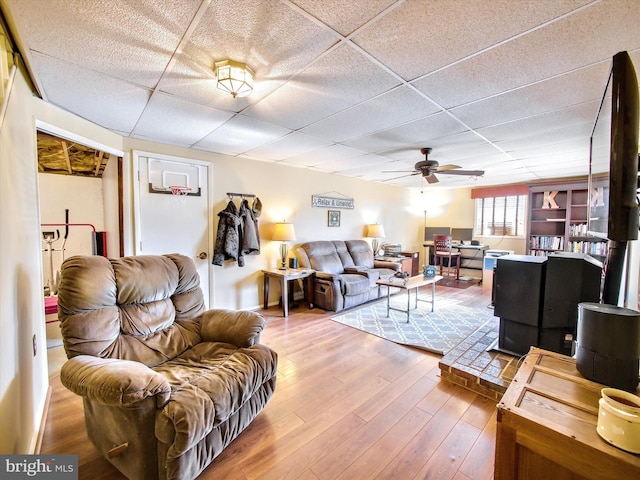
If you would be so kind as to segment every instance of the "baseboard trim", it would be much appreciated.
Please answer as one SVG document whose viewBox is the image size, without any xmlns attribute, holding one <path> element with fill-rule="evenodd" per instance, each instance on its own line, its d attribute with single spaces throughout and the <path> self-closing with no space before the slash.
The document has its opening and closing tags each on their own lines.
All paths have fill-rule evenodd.
<svg viewBox="0 0 640 480">
<path fill-rule="evenodd" d="M 35 455 L 40 453 L 48 416 L 51 401 L 52 393 L 52 388 L 49 384 L 47 391 L 43 412 L 39 428 L 37 435 L 36 442 L 34 449 Z"/>
</svg>

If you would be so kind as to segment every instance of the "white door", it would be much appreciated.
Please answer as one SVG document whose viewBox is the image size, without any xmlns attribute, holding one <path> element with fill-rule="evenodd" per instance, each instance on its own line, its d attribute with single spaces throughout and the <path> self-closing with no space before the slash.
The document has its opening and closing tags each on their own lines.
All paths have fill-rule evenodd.
<svg viewBox="0 0 640 480">
<path fill-rule="evenodd" d="M 209 163 L 150 154 L 136 153 L 134 157 L 134 166 L 138 171 L 138 182 L 134 196 L 136 216 L 136 229 L 135 254 L 142 255 L 173 253 L 180 253 L 192 258 L 197 266 L 206 305 L 210 304 L 211 291 L 212 219 L 209 203 L 211 171 L 212 167 Z"/>
</svg>

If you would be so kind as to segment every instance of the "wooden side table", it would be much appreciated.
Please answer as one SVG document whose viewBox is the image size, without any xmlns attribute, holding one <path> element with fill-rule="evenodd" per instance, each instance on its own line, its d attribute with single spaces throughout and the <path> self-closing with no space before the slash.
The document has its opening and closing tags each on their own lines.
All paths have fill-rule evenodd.
<svg viewBox="0 0 640 480">
<path fill-rule="evenodd" d="M 296 269 L 288 268 L 284 270 L 275 268 L 271 269 L 262 269 L 264 275 L 263 292 L 264 301 L 263 306 L 266 311 L 268 307 L 270 278 L 275 278 L 280 282 L 282 294 L 282 302 L 283 316 L 288 318 L 288 284 L 289 280 L 302 279 L 304 284 L 304 293 L 310 308 L 313 308 L 313 277 L 316 271 L 309 269 Z"/>
</svg>

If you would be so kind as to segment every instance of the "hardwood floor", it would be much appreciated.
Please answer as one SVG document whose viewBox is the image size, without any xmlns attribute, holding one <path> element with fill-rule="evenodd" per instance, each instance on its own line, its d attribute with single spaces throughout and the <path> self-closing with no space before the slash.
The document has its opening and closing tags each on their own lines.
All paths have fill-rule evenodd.
<svg viewBox="0 0 640 480">
<path fill-rule="evenodd" d="M 275 395 L 265 409 L 254 421 L 200 476 L 200 480 L 291 479 L 318 480 L 341 479 L 424 479 L 487 480 L 493 478 L 494 449 L 496 429 L 495 402 L 440 379 L 438 365 L 439 356 L 399 345 L 330 320 L 331 314 L 318 309 L 309 310 L 304 307 L 293 309 L 287 319 L 281 317 L 281 310 L 274 307 L 262 311 L 268 323 L 260 339 L 279 353 L 278 381 Z M 86 437 L 81 399 L 62 387 L 57 374 L 51 376 L 52 397 L 41 453 L 74 453 L 79 455 L 79 478 L 96 480 L 125 478 L 98 454 Z M 461 289 L 437 286 L 437 298 L 455 296 L 464 300 L 466 305 L 486 309 L 490 293 L 478 286 Z"/>
</svg>

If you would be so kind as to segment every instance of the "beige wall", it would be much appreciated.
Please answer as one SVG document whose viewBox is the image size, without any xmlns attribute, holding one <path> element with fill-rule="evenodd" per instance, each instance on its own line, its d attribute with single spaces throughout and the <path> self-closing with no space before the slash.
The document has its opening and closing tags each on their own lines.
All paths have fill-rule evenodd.
<svg viewBox="0 0 640 480">
<path fill-rule="evenodd" d="M 213 267 L 213 292 L 211 306 L 217 308 L 250 309 L 259 307 L 262 303 L 262 269 L 276 267 L 279 254 L 279 245 L 270 240 L 274 223 L 285 220 L 294 224 L 297 241 L 290 244 L 290 249 L 305 241 L 317 240 L 365 238 L 365 224 L 378 222 L 384 225 L 386 236 L 385 241 L 400 243 L 411 248 L 419 247 L 420 243 L 416 241 L 416 230 L 422 217 L 422 212 L 415 212 L 411 207 L 411 195 L 407 189 L 271 163 L 262 162 L 196 151 L 133 139 L 124 139 L 124 147 L 129 153 L 135 150 L 211 162 L 213 166 L 213 194 L 212 201 L 215 215 L 227 205 L 226 192 L 250 193 L 259 196 L 263 207 L 259 222 L 259 229 L 262 242 L 260 255 L 245 257 L 245 267 L 239 267 L 234 261 Z M 312 194 L 324 194 L 338 197 L 342 195 L 355 199 L 355 209 L 341 209 L 341 227 L 327 227 L 327 208 L 313 208 L 310 203 Z M 270 303 L 275 303 L 280 296 L 279 287 L 275 283 L 270 293 Z M 217 216 L 214 220 L 214 231 L 217 226 Z"/>
</svg>

